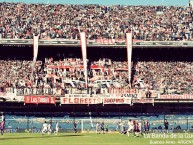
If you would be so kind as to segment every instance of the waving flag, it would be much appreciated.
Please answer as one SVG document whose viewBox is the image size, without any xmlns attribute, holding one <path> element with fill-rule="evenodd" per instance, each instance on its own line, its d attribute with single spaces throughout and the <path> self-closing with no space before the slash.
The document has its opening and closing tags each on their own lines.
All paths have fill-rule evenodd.
<svg viewBox="0 0 193 145">
<path fill-rule="evenodd" d="M 33 73 L 33 72 L 37 58 L 38 54 L 38 46 L 39 36 L 34 36 L 33 39 L 33 57 L 32 70 L 32 75 Z"/>
<path fill-rule="evenodd" d="M 87 55 L 86 40 L 86 36 L 85 32 L 81 32 L 80 34 L 81 44 L 82 56 L 84 68 L 85 82 L 87 88 L 88 84 L 87 86 L 88 83 L 88 79 L 87 66 Z"/>
<path fill-rule="evenodd" d="M 127 59 L 128 63 L 128 77 L 130 84 L 131 82 L 130 83 L 131 79 L 131 66 L 132 68 L 131 64 L 132 52 L 132 33 L 127 33 L 126 36 L 127 52 L 127 57 L 128 61 Z"/>
</svg>

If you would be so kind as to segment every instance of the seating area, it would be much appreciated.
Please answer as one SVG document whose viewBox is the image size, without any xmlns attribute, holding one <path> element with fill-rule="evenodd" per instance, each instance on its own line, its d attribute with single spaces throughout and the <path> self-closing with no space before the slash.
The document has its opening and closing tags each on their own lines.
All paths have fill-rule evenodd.
<svg viewBox="0 0 193 145">
<path fill-rule="evenodd" d="M 37 95 L 47 94 L 52 95 L 77 94 L 109 94 L 117 92 L 142 93 L 150 94 L 155 91 L 159 94 L 192 94 L 193 79 L 192 74 L 193 61 L 169 60 L 151 60 L 148 57 L 152 55 L 155 59 L 156 55 L 161 58 L 160 54 L 141 55 L 143 59 L 135 61 L 133 60 L 132 64 L 131 81 L 128 80 L 128 65 L 126 59 L 112 59 L 113 55 L 111 57 L 104 57 L 96 54 L 98 59 L 93 60 L 88 58 L 87 70 L 88 76 L 85 77 L 85 72 L 82 59 L 79 57 L 71 57 L 57 51 L 57 57 L 41 56 L 41 60 L 37 60 L 34 66 L 32 61 L 23 59 L 10 59 L 4 54 L 0 61 L 0 91 L 14 93 L 18 95 L 28 95 L 32 94 Z M 184 41 L 193 40 L 193 26 L 192 7 L 158 6 L 124 6 L 120 5 L 114 6 L 90 5 L 35 4 L 14 3 L 0 2 L 0 38 L 13 39 L 33 39 L 33 35 L 39 35 L 39 39 L 60 39 L 79 40 L 79 33 L 85 31 L 89 40 L 104 39 L 125 39 L 125 34 L 132 31 L 133 39 L 143 41 Z M 10 54 L 6 52 L 10 55 L 14 56 L 16 54 Z M 147 57 L 146 61 L 142 60 Z M 50 50 L 49 55 L 52 54 Z M 117 54 L 122 55 L 122 53 Z"/>
<path fill-rule="evenodd" d="M 192 94 L 193 83 L 193 62 L 186 62 L 178 61 L 174 62 L 158 61 L 138 61 L 132 68 L 132 78 L 131 83 L 129 83 L 128 76 L 127 61 L 116 61 L 109 59 L 100 59 L 97 61 L 91 61 L 88 67 L 88 84 L 86 89 L 85 77 L 85 73 L 83 67 L 83 61 L 79 58 L 67 58 L 62 60 L 56 61 L 51 58 L 45 58 L 45 61 L 37 61 L 33 69 L 32 61 L 20 60 L 0 60 L 0 72 L 2 77 L 0 78 L 1 92 L 6 92 L 17 93 L 18 95 L 37 94 L 35 95 L 48 94 L 56 95 L 73 94 L 83 94 L 87 93 L 91 94 L 112 93 L 115 89 L 129 90 L 133 92 L 137 93 L 141 91 L 146 92 L 149 90 L 152 90 L 160 93 L 161 94 Z"/>
<path fill-rule="evenodd" d="M 14 3 L 0 2 L 0 38 L 27 39 L 32 39 L 34 34 L 35 35 L 39 34 L 40 39 L 54 39 L 58 38 L 79 40 L 79 33 L 85 31 L 89 40 L 101 39 L 125 39 L 125 34 L 128 32 L 133 31 L 133 39 L 144 41 L 168 41 L 191 40 L 193 39 L 193 26 L 192 7 L 160 6 L 132 6 L 116 5 L 112 6 L 96 5 L 73 5 L 65 4 L 67 5 L 59 4 L 36 4 Z"/>
</svg>

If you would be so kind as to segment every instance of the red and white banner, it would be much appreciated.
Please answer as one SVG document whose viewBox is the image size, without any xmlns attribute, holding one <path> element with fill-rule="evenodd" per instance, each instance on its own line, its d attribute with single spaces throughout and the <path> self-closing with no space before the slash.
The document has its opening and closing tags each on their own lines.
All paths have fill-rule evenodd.
<svg viewBox="0 0 193 145">
<path fill-rule="evenodd" d="M 90 94 L 65 94 L 65 97 L 90 97 Z"/>
<path fill-rule="evenodd" d="M 132 103 L 144 103 L 142 104 L 147 103 L 152 103 L 153 104 L 154 103 L 154 99 L 149 99 L 145 98 L 147 99 L 132 99 Z"/>
<path fill-rule="evenodd" d="M 131 66 L 132 68 L 131 64 L 132 52 L 132 33 L 126 33 L 126 38 L 127 52 L 127 57 L 128 61 L 127 59 L 128 63 L 128 77 L 130 83 L 131 80 Z"/>
<path fill-rule="evenodd" d="M 100 38 L 98 39 L 93 40 L 95 41 L 90 40 L 89 42 L 94 42 L 100 44 L 114 45 L 118 43 L 121 43 L 122 45 L 125 44 L 125 39 L 110 39 L 104 38 Z M 133 42 L 143 42 L 143 41 L 135 39 L 134 38 Z"/>
<path fill-rule="evenodd" d="M 102 98 L 100 97 L 96 98 L 98 97 L 60 97 L 61 104 L 98 104 L 102 103 Z"/>
<path fill-rule="evenodd" d="M 86 88 L 88 85 L 87 86 L 88 82 L 87 65 L 87 55 L 86 40 L 86 36 L 85 32 L 81 32 L 80 35 L 81 43 L 82 57 L 83 59 L 84 71 L 85 78 Z"/>
<path fill-rule="evenodd" d="M 106 44 L 110 45 L 118 43 L 125 43 L 125 39 L 111 39 L 102 38 L 98 39 L 95 39 L 95 43 L 102 44 Z M 90 42 L 92 42 L 91 40 Z"/>
<path fill-rule="evenodd" d="M 56 102 L 56 98 L 55 97 L 47 96 L 25 96 L 24 99 L 24 103 L 29 104 L 27 103 L 32 104 L 55 104 Z"/>
<path fill-rule="evenodd" d="M 181 95 L 175 94 L 167 94 L 165 95 L 160 95 L 159 99 L 193 99 L 193 95 L 191 94 L 185 94 Z"/>
<path fill-rule="evenodd" d="M 137 92 L 133 89 L 129 89 L 119 88 L 110 88 L 109 90 L 109 94 L 120 94 L 120 96 L 123 94 L 131 94 L 129 93 L 133 94 Z"/>
<path fill-rule="evenodd" d="M 53 68 L 64 69 L 68 69 L 75 68 L 84 69 L 84 66 L 82 65 L 76 65 L 70 66 L 56 65 L 48 65 L 47 68 L 51 68 L 55 69 Z M 91 64 L 90 69 L 97 69 L 104 70 L 104 67 L 103 67 L 96 65 L 92 65 Z"/>
<path fill-rule="evenodd" d="M 103 104 L 131 104 L 131 98 L 127 98 L 115 97 L 114 98 L 110 97 L 107 98 L 106 96 L 104 99 L 103 97 Z"/>
<path fill-rule="evenodd" d="M 135 99 L 141 99 L 141 95 L 136 93 L 131 93 L 133 94 L 129 93 L 131 94 L 122 94 L 121 98 L 122 97 L 125 97 Z"/>
</svg>

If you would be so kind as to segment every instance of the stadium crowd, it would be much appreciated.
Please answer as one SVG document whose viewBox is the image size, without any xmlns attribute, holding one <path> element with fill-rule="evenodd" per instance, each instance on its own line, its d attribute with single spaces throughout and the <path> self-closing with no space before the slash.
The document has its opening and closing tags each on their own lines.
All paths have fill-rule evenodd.
<svg viewBox="0 0 193 145">
<path fill-rule="evenodd" d="M 10 92 L 20 94 L 54 94 L 79 93 L 87 93 L 84 74 L 83 63 L 81 59 L 77 58 L 71 58 L 65 59 L 58 61 L 54 61 L 53 58 L 46 58 L 44 62 L 38 60 L 34 66 L 32 61 L 6 60 L 0 60 L 1 65 L 0 72 L 2 76 L 0 79 L 0 88 L 1 92 Z M 100 93 L 100 88 L 107 88 L 114 87 L 123 88 L 127 88 L 128 85 L 126 73 L 126 62 L 123 63 L 119 62 L 113 62 L 109 59 L 101 59 L 98 61 L 94 61 L 90 63 L 88 71 L 88 80 L 89 82 L 88 87 L 92 89 L 95 93 Z M 98 83 L 97 80 L 101 80 Z"/>
<path fill-rule="evenodd" d="M 34 67 L 32 61 L 19 61 L 11 60 L 7 61 L 1 60 L 0 63 L 0 71 L 1 75 L 0 82 L 0 88 L 1 92 L 6 92 L 17 93 L 18 95 L 27 94 L 38 94 L 36 95 L 45 94 L 61 95 L 66 94 L 83 94 L 88 93 L 93 94 L 97 94 L 106 93 L 104 94 L 112 93 L 111 90 L 115 89 L 128 90 L 132 91 L 135 93 L 153 91 L 159 92 L 161 94 L 191 94 L 193 91 L 193 76 L 193 62 L 183 62 L 179 61 L 175 62 L 152 61 L 138 61 L 132 68 L 132 76 L 131 83 L 129 83 L 128 79 L 127 62 L 114 61 L 110 59 L 104 58 L 97 61 L 92 61 L 88 63 L 88 89 L 86 89 L 85 77 L 85 73 L 83 67 L 83 61 L 79 58 L 67 58 L 62 60 L 56 61 L 51 58 L 46 58 L 45 61 L 37 61 Z"/>
<path fill-rule="evenodd" d="M 101 39 L 124 39 L 127 32 L 133 31 L 133 39 L 149 41 L 164 41 L 193 40 L 193 30 L 192 7 L 158 6 L 124 6 L 120 5 L 114 6 L 90 5 L 67 5 L 39 4 L 9 3 L 4 2 L 0 4 L 0 38 L 32 39 L 34 34 L 39 34 L 40 39 L 53 39 L 58 38 L 79 40 L 79 32 L 86 31 L 88 39 L 92 40 Z M 91 93 L 89 94 L 110 93 L 112 89 L 124 90 L 128 90 L 136 93 L 143 92 L 151 94 L 151 91 L 155 91 L 161 94 L 189 94 L 193 92 L 192 62 L 175 61 L 138 61 L 132 64 L 132 77 L 130 83 L 128 79 L 128 67 L 126 61 L 120 61 L 107 58 L 101 58 L 97 61 L 87 60 L 88 64 L 88 84 L 85 83 L 85 73 L 83 67 L 83 61 L 79 58 L 67 58 L 57 61 L 52 58 L 45 58 L 45 61 L 37 61 L 34 65 L 32 61 L 20 60 L 0 60 L 0 91 L 3 92 L 17 93 L 18 95 L 29 94 L 51 94 L 55 95 L 72 94 L 78 94 Z M 85 89 L 87 85 L 89 89 Z"/>
<path fill-rule="evenodd" d="M 133 39 L 139 40 L 154 41 L 156 40 L 161 41 L 168 41 L 172 40 L 176 41 L 181 40 L 193 40 L 193 26 L 192 7 L 158 6 L 124 6 L 120 5 L 114 6 L 92 5 L 73 5 L 65 4 L 67 5 L 57 4 L 35 4 L 13 3 L 0 2 L 0 37 L 3 38 L 32 39 L 34 34 L 39 34 L 41 39 L 53 39 L 57 38 L 72 39 L 79 39 L 79 32 L 86 31 L 88 39 L 93 40 L 102 38 L 111 39 L 125 39 L 125 33 L 128 32 L 133 31 Z"/>
<path fill-rule="evenodd" d="M 139 71 L 135 71 L 138 73 L 138 78 L 142 79 L 144 83 L 144 85 L 151 89 L 152 90 L 159 90 L 160 94 L 191 94 L 193 91 L 192 89 L 193 85 L 193 76 L 192 78 L 193 73 L 192 68 L 193 70 L 193 62 L 165 62 L 161 61 L 159 62 L 152 61 L 148 62 L 138 62 Z"/>
</svg>

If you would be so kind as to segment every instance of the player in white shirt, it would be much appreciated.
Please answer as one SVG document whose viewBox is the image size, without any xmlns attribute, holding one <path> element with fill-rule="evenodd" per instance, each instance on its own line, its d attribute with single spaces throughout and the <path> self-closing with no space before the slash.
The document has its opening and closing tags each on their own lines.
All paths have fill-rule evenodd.
<svg viewBox="0 0 193 145">
<path fill-rule="evenodd" d="M 56 122 L 56 127 L 54 132 L 56 136 L 59 131 L 59 124 L 60 123 Z"/>
<path fill-rule="evenodd" d="M 46 120 L 42 126 L 42 134 L 43 136 L 45 132 L 46 133 L 48 130 L 48 126 L 46 122 Z"/>
<path fill-rule="evenodd" d="M 134 126 L 132 121 L 131 118 L 128 122 L 128 127 L 127 134 L 129 138 L 129 132 L 133 130 L 134 128 Z"/>
<path fill-rule="evenodd" d="M 5 122 L 5 117 L 3 113 L 1 115 L 0 126 L 0 130 L 2 136 L 4 134 Z"/>
<path fill-rule="evenodd" d="M 47 130 L 48 136 L 52 131 L 50 122 L 47 126 Z"/>
<path fill-rule="evenodd" d="M 5 117 L 3 113 L 2 112 L 1 118 L 1 122 L 4 122 L 5 121 Z"/>
<path fill-rule="evenodd" d="M 98 122 L 97 121 L 96 128 L 96 132 L 98 135 L 99 131 L 99 126 L 100 126 Z"/>
</svg>

